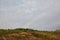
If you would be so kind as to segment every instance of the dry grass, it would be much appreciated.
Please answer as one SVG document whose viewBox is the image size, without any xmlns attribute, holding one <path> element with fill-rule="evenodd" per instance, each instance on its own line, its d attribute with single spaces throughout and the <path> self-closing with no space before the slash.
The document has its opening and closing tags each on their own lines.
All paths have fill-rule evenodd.
<svg viewBox="0 0 60 40">
<path fill-rule="evenodd" d="M 40 31 L 29 29 L 21 29 L 9 30 L 2 30 L 1 28 L 0 33 L 0 40 L 60 40 L 60 31 L 56 32 L 58 31 L 51 32 L 45 31 Z"/>
</svg>

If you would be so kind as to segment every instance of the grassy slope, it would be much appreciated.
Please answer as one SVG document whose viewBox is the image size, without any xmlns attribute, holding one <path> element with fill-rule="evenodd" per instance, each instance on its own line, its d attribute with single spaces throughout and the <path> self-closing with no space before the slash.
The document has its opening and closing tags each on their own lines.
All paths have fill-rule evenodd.
<svg viewBox="0 0 60 40">
<path fill-rule="evenodd" d="M 9 30 L 11 29 L 7 30 L 0 29 L 0 40 L 60 40 L 60 31 L 53 31 L 55 32 L 51 31 L 50 32 L 46 31 L 40 31 L 29 29 L 15 29 L 11 30 L 13 29 Z"/>
</svg>

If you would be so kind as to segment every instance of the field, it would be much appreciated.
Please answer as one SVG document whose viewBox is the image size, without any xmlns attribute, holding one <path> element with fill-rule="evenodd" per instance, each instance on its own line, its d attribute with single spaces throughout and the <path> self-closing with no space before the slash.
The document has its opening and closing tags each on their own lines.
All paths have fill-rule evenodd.
<svg viewBox="0 0 60 40">
<path fill-rule="evenodd" d="M 9 30 L 5 29 L 0 29 L 0 40 L 60 40 L 60 30 L 54 31 L 41 31 L 29 29 L 18 28 L 16 29 L 7 29 Z"/>
</svg>

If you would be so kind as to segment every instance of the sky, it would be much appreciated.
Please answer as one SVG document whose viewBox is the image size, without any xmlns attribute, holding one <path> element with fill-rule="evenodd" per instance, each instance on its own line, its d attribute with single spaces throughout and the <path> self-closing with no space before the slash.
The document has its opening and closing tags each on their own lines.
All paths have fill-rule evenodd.
<svg viewBox="0 0 60 40">
<path fill-rule="evenodd" d="M 60 29 L 60 0 L 0 0 L 0 29 L 8 29 L 21 28 L 27 28 L 41 30 L 55 30 Z"/>
</svg>

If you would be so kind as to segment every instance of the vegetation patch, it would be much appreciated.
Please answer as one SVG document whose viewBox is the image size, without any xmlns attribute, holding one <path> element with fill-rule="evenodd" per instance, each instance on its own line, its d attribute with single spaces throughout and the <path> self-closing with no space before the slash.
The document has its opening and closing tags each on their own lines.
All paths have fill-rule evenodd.
<svg viewBox="0 0 60 40">
<path fill-rule="evenodd" d="M 60 31 L 56 30 L 58 31 L 41 31 L 29 29 L 18 28 L 16 29 L 7 29 L 9 30 L 4 29 L 0 29 L 0 40 L 60 40 Z"/>
</svg>

